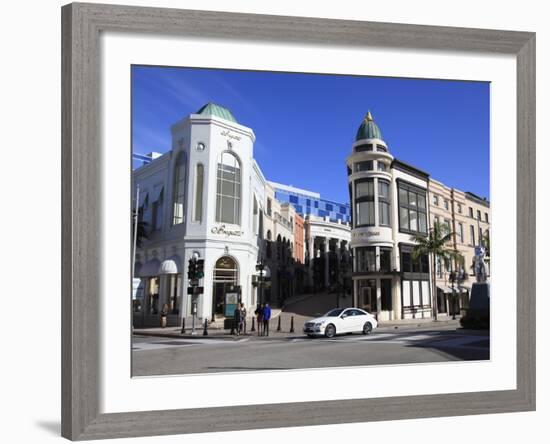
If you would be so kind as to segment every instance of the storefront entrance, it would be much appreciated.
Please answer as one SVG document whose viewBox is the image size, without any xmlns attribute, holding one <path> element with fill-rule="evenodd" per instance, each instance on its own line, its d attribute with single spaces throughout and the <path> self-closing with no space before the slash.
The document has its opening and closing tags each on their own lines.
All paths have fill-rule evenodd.
<svg viewBox="0 0 550 444">
<path fill-rule="evenodd" d="M 225 308 L 226 294 L 236 292 L 238 292 L 238 266 L 235 260 L 229 256 L 223 256 L 216 262 L 214 270 L 212 316 L 225 316 Z"/>
<path fill-rule="evenodd" d="M 359 298 L 358 302 L 359 308 L 361 308 L 372 314 L 377 313 L 377 302 L 376 279 L 366 279 L 364 280 L 358 280 L 358 290 Z"/>
</svg>

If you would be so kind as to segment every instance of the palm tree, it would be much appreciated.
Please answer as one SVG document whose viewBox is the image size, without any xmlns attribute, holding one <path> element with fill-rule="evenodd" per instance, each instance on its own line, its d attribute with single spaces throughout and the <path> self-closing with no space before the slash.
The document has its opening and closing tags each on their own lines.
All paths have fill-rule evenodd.
<svg viewBox="0 0 550 444">
<path fill-rule="evenodd" d="M 453 233 L 449 230 L 448 226 L 436 222 L 433 227 L 429 231 L 428 235 L 413 235 L 412 239 L 416 244 L 412 252 L 412 256 L 413 260 L 417 260 L 421 255 L 429 255 L 435 267 L 437 257 L 442 258 L 447 268 L 451 260 L 457 260 L 460 255 L 457 251 L 446 247 L 446 244 L 450 242 L 453 237 Z M 436 276 L 435 271 L 432 274 L 432 307 L 434 320 L 437 320 L 437 315 L 438 311 L 437 304 L 437 297 Z"/>
</svg>

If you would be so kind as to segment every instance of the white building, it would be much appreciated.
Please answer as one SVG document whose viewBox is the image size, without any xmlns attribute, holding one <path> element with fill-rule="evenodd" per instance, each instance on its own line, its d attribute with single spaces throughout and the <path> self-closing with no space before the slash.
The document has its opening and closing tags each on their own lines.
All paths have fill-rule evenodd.
<svg viewBox="0 0 550 444">
<path fill-rule="evenodd" d="M 352 214 L 351 247 L 353 251 L 354 267 L 353 280 L 355 305 L 377 314 L 379 320 L 389 320 L 430 317 L 432 304 L 429 261 L 427 255 L 414 260 L 411 254 L 414 244 L 411 235 L 428 233 L 429 210 L 427 203 L 428 174 L 397 160 L 391 155 L 378 127 L 369 112 L 359 127 L 351 155 L 347 158 L 348 176 Z"/>
<path fill-rule="evenodd" d="M 258 299 L 252 283 L 252 273 L 260 256 L 266 181 L 253 158 L 254 133 L 251 129 L 239 124 L 227 109 L 213 104 L 207 104 L 198 111 L 172 126 L 172 150 L 134 172 L 134 190 L 139 185 L 139 204 L 150 233 L 136 253 L 135 275 L 143 280 L 143 304 L 137 304 L 143 321 L 149 316 L 156 319 L 164 304 L 169 305 L 169 321 L 176 324 L 178 318 L 191 316 L 191 297 L 187 295 L 188 282 L 186 269 L 189 259 L 195 256 L 204 260 L 203 295 L 198 298 L 197 313 L 200 319 L 225 315 L 225 294 L 237 293 L 247 307 L 253 307 Z"/>
</svg>

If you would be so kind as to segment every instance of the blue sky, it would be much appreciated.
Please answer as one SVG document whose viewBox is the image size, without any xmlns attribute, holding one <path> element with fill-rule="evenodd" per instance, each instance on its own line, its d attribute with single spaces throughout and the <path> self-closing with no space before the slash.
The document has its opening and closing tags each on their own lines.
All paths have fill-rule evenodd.
<svg viewBox="0 0 550 444">
<path fill-rule="evenodd" d="M 181 68 L 133 66 L 132 71 L 133 150 L 137 153 L 164 152 L 171 148 L 170 126 L 208 102 L 215 102 L 230 109 L 239 123 L 252 128 L 256 136 L 253 154 L 267 179 L 321 193 L 324 198 L 344 202 L 348 201 L 347 177 L 345 159 L 350 153 L 357 129 L 369 109 L 391 153 L 397 158 L 429 173 L 431 177 L 453 187 L 489 198 L 489 83 L 456 81 L 239 71 Z"/>
</svg>

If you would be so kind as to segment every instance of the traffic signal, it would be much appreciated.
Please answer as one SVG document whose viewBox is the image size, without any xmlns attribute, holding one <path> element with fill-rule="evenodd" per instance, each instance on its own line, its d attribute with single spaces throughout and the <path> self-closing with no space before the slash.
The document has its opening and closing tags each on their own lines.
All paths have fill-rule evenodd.
<svg viewBox="0 0 550 444">
<path fill-rule="evenodd" d="M 196 278 L 197 268 L 197 264 L 195 259 L 189 259 L 188 268 L 188 279 L 190 279 L 191 280 Z"/>
<path fill-rule="evenodd" d="M 195 277 L 198 279 L 202 279 L 204 276 L 204 261 L 203 259 L 199 259 L 196 263 L 196 273 Z"/>
</svg>

